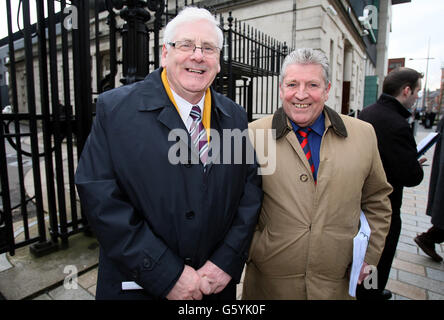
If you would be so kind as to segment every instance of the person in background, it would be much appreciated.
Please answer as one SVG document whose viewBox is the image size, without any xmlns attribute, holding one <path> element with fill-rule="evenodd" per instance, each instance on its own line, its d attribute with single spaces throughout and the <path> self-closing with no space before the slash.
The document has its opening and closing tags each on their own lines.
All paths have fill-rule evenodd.
<svg viewBox="0 0 444 320">
<path fill-rule="evenodd" d="M 100 244 L 100 251 L 96 299 L 236 299 L 236 285 L 240 280 L 262 200 L 261 182 L 256 161 L 219 164 L 208 159 L 224 151 L 245 152 L 249 141 L 243 141 L 238 150 L 222 150 L 222 144 L 213 144 L 211 138 L 225 130 L 247 130 L 247 115 L 242 107 L 210 88 L 218 72 L 223 36 L 217 20 L 207 10 L 190 7 L 185 9 L 166 26 L 162 51 L 162 68 L 151 73 L 142 81 L 100 94 L 97 103 L 97 114 L 89 137 L 82 152 L 76 174 L 76 183 L 83 210 Z M 174 163 L 171 158 L 177 152 L 171 152 L 178 143 L 182 148 L 178 151 L 188 153 L 184 161 Z M 135 282 L 140 290 L 122 290 L 122 282 Z"/>
<path fill-rule="evenodd" d="M 264 154 L 270 159 L 275 149 L 274 161 L 275 171 L 262 177 L 264 198 L 258 223 L 251 246 L 243 286 L 243 299 L 349 299 L 349 275 L 353 258 L 353 240 L 359 229 L 361 209 L 363 211 L 371 229 L 371 236 L 359 278 L 361 282 L 371 270 L 366 265 L 377 265 L 389 227 L 391 211 L 388 196 L 392 189 L 387 182 L 377 147 L 376 135 L 371 125 L 349 116 L 341 115 L 326 105 L 331 86 L 329 78 L 330 70 L 328 59 L 322 51 L 307 48 L 301 48 L 290 53 L 284 60 L 280 77 L 280 97 L 283 105 L 271 116 L 250 123 L 252 140 L 262 169 L 268 167 Z M 263 133 L 269 136 L 260 137 Z"/>
<path fill-rule="evenodd" d="M 392 209 L 392 219 L 382 255 L 377 267 L 378 284 L 376 289 L 366 289 L 362 285 L 357 287 L 357 300 L 373 299 L 390 299 L 392 295 L 390 291 L 385 289 L 394 257 L 401 230 L 401 217 L 400 212 L 404 187 L 412 187 L 417 185 L 423 180 L 423 170 L 421 164 L 426 161 L 425 157 L 418 161 L 416 143 L 411 128 L 407 120 L 412 115 L 410 109 L 418 98 L 418 93 L 421 88 L 421 82 L 422 74 L 410 68 L 397 68 L 389 73 L 384 80 L 382 92 L 383 92 L 375 104 L 365 107 L 359 115 L 359 119 L 370 123 L 374 127 L 378 141 L 378 147 L 388 182 L 393 186 L 393 191 L 389 196 Z"/>
<path fill-rule="evenodd" d="M 439 136 L 435 148 L 431 172 L 426 214 L 431 216 L 431 222 L 433 226 L 426 232 L 421 234 L 414 238 L 414 240 L 420 248 L 436 262 L 440 262 L 444 259 L 435 251 L 435 245 L 444 242 L 444 158 L 442 155 L 444 152 L 444 145 L 442 141 L 444 132 L 444 118 L 442 118 L 438 124 L 437 129 Z"/>
</svg>

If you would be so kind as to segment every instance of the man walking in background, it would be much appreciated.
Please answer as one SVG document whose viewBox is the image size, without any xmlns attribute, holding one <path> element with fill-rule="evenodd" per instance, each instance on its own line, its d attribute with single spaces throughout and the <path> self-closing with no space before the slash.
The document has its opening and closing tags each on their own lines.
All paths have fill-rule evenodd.
<svg viewBox="0 0 444 320">
<path fill-rule="evenodd" d="M 390 228 L 382 255 L 377 267 L 378 285 L 376 289 L 365 289 L 362 285 L 357 288 L 357 299 L 367 300 L 382 299 L 390 299 L 392 295 L 390 291 L 385 289 L 394 257 L 401 229 L 401 222 L 400 211 L 404 187 L 412 187 L 417 185 L 423 180 L 423 170 L 421 165 L 426 159 L 417 159 L 416 143 L 407 119 L 411 114 L 410 110 L 417 99 L 421 86 L 421 74 L 411 68 L 398 68 L 388 74 L 383 83 L 383 92 L 376 103 L 367 107 L 360 113 L 359 118 L 372 124 L 377 135 L 379 151 L 388 182 L 392 185 L 393 191 L 389 196 L 392 208 L 392 216 Z"/>
</svg>

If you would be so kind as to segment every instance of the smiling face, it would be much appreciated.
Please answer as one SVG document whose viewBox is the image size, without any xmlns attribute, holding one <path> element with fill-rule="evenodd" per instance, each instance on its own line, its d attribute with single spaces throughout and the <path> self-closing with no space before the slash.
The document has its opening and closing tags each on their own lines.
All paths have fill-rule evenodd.
<svg viewBox="0 0 444 320">
<path fill-rule="evenodd" d="M 320 64 L 292 64 L 287 67 L 286 72 L 280 85 L 280 97 L 282 101 L 284 111 L 289 118 L 300 127 L 307 127 L 314 123 L 322 111 L 330 89 L 330 83 L 326 86 L 323 70 Z"/>
<path fill-rule="evenodd" d="M 171 46 L 167 48 L 163 45 L 162 52 L 162 67 L 167 68 L 167 76 L 168 82 L 171 87 L 176 93 L 189 102 L 195 104 L 200 100 L 208 87 L 209 87 L 220 70 L 219 59 L 219 52 L 212 56 L 204 56 L 201 50 L 197 48 L 194 52 L 183 52 Z M 217 47 L 217 34 L 214 26 L 205 20 L 196 21 L 182 24 L 178 27 L 172 42 L 188 40 L 192 42 L 198 47 L 207 44 Z"/>
</svg>

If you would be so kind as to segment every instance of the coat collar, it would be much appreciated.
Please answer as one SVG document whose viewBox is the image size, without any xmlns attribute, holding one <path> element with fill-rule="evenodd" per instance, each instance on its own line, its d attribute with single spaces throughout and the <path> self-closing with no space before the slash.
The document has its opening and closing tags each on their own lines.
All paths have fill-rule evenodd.
<svg viewBox="0 0 444 320">
<path fill-rule="evenodd" d="M 390 95 L 383 93 L 382 93 L 378 100 L 378 104 L 382 105 L 389 108 L 398 113 L 405 118 L 407 118 L 411 116 L 412 115 L 410 111 L 406 108 L 394 97 Z"/>
<path fill-rule="evenodd" d="M 326 117 L 326 129 L 332 127 L 334 131 L 338 136 L 347 137 L 347 131 L 344 123 L 339 114 L 328 106 L 324 106 L 323 112 Z M 272 121 L 272 129 L 275 129 L 275 140 L 279 139 L 284 136 L 289 132 L 292 131 L 292 128 L 287 117 L 287 116 L 282 107 L 281 106 L 274 114 Z"/>
<path fill-rule="evenodd" d="M 135 103 L 138 103 L 137 110 L 140 112 L 151 112 L 159 109 L 157 120 L 169 129 L 172 130 L 177 128 L 186 130 L 185 126 L 173 103 L 169 98 L 161 79 L 162 67 L 149 74 L 144 80 L 140 82 L 139 86 L 135 95 L 141 99 L 135 99 Z M 223 116 L 232 118 L 233 116 L 227 103 L 224 103 L 222 95 L 216 93 L 210 87 L 211 99 L 211 128 L 220 131 Z M 199 159 L 198 151 L 192 147 L 191 138 L 188 134 L 186 139 L 181 135 L 176 137 L 192 150 L 192 155 L 193 159 Z M 216 148 L 213 155 L 214 160 L 218 157 L 220 150 Z M 210 163 L 207 170 L 208 173 L 213 165 Z"/>
</svg>

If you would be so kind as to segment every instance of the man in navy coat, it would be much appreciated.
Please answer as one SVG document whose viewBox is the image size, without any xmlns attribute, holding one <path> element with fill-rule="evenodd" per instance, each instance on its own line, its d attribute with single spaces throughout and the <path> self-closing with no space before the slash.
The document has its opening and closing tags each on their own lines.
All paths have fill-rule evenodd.
<svg viewBox="0 0 444 320">
<path fill-rule="evenodd" d="M 149 75 L 142 81 L 103 93 L 97 100 L 96 117 L 90 134 L 81 156 L 76 174 L 76 183 L 83 209 L 100 244 L 99 268 L 96 299 L 236 299 L 236 283 L 239 282 L 262 201 L 261 181 L 256 160 L 248 161 L 249 139 L 244 136 L 240 143 L 230 144 L 228 151 L 223 143 L 218 143 L 226 129 L 244 133 L 248 125 L 245 109 L 209 88 L 220 68 L 219 61 L 223 38 L 216 19 L 206 9 L 186 8 L 168 24 L 165 30 L 162 52 L 162 67 Z M 138 286 L 140 290 L 123 290 L 123 281 Z M 242 161 L 227 161 L 240 153 Z"/>
</svg>

